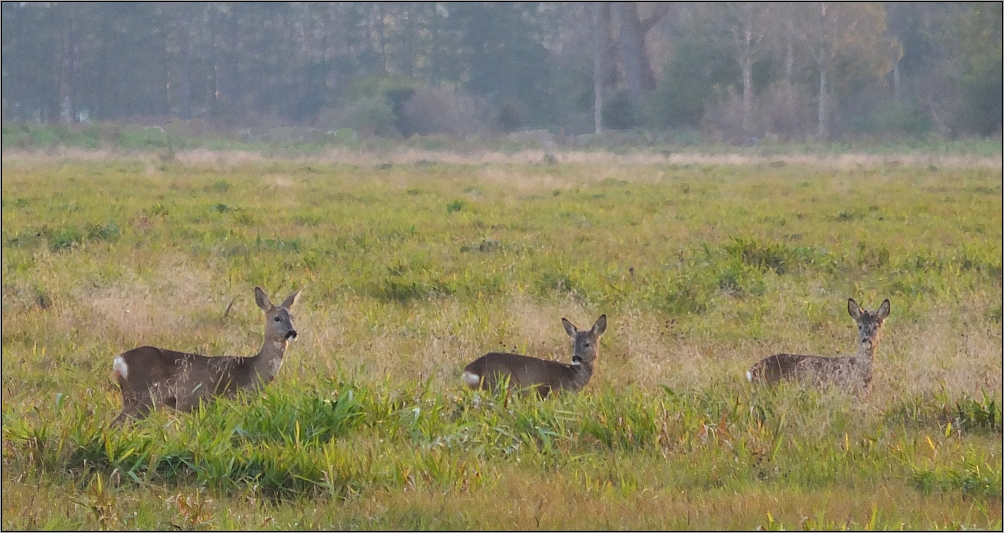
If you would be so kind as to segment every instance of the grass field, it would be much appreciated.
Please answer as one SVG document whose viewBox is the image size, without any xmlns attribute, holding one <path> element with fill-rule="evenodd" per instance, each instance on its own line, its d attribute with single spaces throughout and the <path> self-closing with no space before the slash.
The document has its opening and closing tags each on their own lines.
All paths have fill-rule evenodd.
<svg viewBox="0 0 1004 533">
<path fill-rule="evenodd" d="M 1002 527 L 1002 178 L 997 164 L 922 159 L 760 162 L 559 154 L 556 166 L 525 159 L 358 157 L 269 158 L 182 152 L 165 157 L 105 154 L 99 157 L 4 154 L 2 202 L 3 529 L 670 529 L 997 528 Z M 210 355 L 252 355 L 260 346 L 263 324 L 251 291 L 258 284 L 277 302 L 297 287 L 304 290 L 293 312 L 298 333 L 275 380 L 261 397 L 221 400 L 189 416 L 164 410 L 123 430 L 107 429 L 121 402 L 110 376 L 113 355 L 144 343 Z M 501 349 L 568 362 L 572 350 L 560 318 L 588 327 L 603 312 L 609 319 L 593 381 L 580 393 L 543 400 L 463 391 L 459 374 L 466 363 L 488 351 Z M 893 303 L 876 359 L 873 389 L 868 397 L 788 385 L 770 391 L 751 387 L 743 375 L 750 364 L 772 353 L 850 354 L 857 332 L 845 306 L 849 296 L 873 311 L 885 297 Z"/>
</svg>

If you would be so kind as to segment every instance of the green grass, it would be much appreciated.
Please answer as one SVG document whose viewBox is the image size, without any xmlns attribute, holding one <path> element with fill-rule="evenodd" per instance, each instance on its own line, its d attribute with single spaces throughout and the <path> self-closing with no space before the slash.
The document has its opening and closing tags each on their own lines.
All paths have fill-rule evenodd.
<svg viewBox="0 0 1004 533">
<path fill-rule="evenodd" d="M 608 158 L 550 165 L 489 160 L 341 163 L 326 159 L 261 159 L 187 155 L 174 158 L 107 155 L 89 160 L 5 154 L 2 211 L 3 528 L 16 529 L 245 529 L 249 528 L 426 529 L 784 529 L 1001 528 L 1001 173 L 984 165 L 913 166 L 676 164 Z M 305 288 L 292 314 L 298 332 L 277 378 L 260 397 L 219 401 L 191 415 L 164 411 L 122 430 L 108 429 L 121 403 L 110 377 L 112 356 L 142 343 L 214 355 L 251 355 L 261 342 L 261 315 L 250 294 L 256 284 L 275 298 Z M 610 318 L 595 377 L 582 393 L 545 400 L 462 391 L 459 374 L 466 362 L 496 348 L 567 361 L 571 352 L 559 318 L 587 326 L 602 312 Z M 833 355 L 852 352 L 856 332 L 845 308 L 848 296 L 872 310 L 886 297 L 892 301 L 869 397 L 790 386 L 765 391 L 748 386 L 743 372 L 756 360 L 779 351 Z"/>
<path fill-rule="evenodd" d="M 274 157 L 296 157 L 322 154 L 332 151 L 389 155 L 408 149 L 425 153 L 445 155 L 493 153 L 514 156 L 525 152 L 546 149 L 538 141 L 520 140 L 510 135 L 487 134 L 460 138 L 439 135 L 415 136 L 405 139 L 353 136 L 339 139 L 332 131 L 315 141 L 290 140 L 250 140 L 235 129 L 231 132 L 206 132 L 194 136 L 170 134 L 152 127 L 135 131 L 120 123 L 98 122 L 81 124 L 44 125 L 24 123 L 3 125 L 2 149 L 33 152 L 58 150 L 62 148 L 90 150 L 103 149 L 121 153 L 154 152 L 163 159 L 171 160 L 178 152 L 188 150 L 235 151 Z M 884 163 L 896 165 L 911 161 L 928 167 L 933 159 L 959 157 L 1000 161 L 1001 139 L 990 138 L 949 140 L 933 136 L 929 139 L 913 138 L 888 138 L 867 135 L 826 143 L 809 140 L 785 141 L 766 139 L 754 148 L 731 146 L 705 138 L 695 132 L 619 131 L 610 130 L 601 137 L 582 137 L 573 145 L 548 146 L 546 151 L 561 154 L 587 153 L 623 156 L 640 155 L 668 157 L 672 154 L 687 156 L 735 155 L 756 158 L 818 156 L 875 156 L 887 159 Z"/>
</svg>

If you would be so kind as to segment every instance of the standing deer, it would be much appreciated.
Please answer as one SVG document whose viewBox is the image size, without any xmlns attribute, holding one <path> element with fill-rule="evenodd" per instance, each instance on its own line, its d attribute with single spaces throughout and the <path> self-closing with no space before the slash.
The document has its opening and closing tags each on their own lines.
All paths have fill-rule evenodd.
<svg viewBox="0 0 1004 533">
<path fill-rule="evenodd" d="M 496 390 L 508 376 L 510 385 L 517 388 L 533 388 L 545 399 L 552 390 L 568 390 L 576 392 L 582 389 L 589 381 L 593 373 L 595 361 L 598 355 L 599 340 L 606 328 L 606 316 L 602 315 L 594 324 L 590 330 L 580 330 L 567 319 L 561 318 L 564 328 L 573 341 L 573 352 L 572 363 L 568 364 L 509 353 L 492 352 L 484 355 L 466 366 L 462 375 L 463 382 L 472 389 L 481 387 Z"/>
<path fill-rule="evenodd" d="M 804 381 L 816 385 L 830 384 L 838 386 L 868 391 L 871 385 L 873 361 L 879 342 L 881 328 L 890 311 L 890 303 L 888 299 L 884 300 L 878 310 L 873 312 L 860 308 L 853 299 L 849 299 L 847 308 L 850 315 L 856 322 L 858 327 L 858 343 L 857 354 L 852 357 L 824 357 L 807 355 L 779 354 L 767 357 L 752 366 L 746 374 L 748 380 L 762 382 L 772 386 L 783 379 Z"/>
<path fill-rule="evenodd" d="M 210 357 L 146 346 L 133 349 L 116 356 L 113 363 L 113 377 L 119 384 L 123 400 L 122 412 L 113 420 L 112 425 L 120 424 L 128 418 L 144 419 L 153 406 L 166 405 L 183 412 L 190 412 L 202 401 L 210 401 L 217 396 L 234 397 L 238 390 L 256 391 L 270 382 L 278 372 L 289 341 L 297 336 L 289 310 L 301 291 L 295 291 L 279 306 L 274 306 L 261 287 L 254 290 L 256 304 L 264 311 L 266 319 L 264 343 L 258 353 L 249 357 L 230 356 Z"/>
</svg>

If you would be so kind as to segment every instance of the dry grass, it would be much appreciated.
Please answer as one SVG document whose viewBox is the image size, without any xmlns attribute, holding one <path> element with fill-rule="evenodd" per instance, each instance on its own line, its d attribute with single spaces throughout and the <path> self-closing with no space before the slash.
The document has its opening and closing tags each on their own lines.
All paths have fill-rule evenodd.
<svg viewBox="0 0 1004 533">
<path fill-rule="evenodd" d="M 559 163 L 581 165 L 693 165 L 768 166 L 793 165 L 840 170 L 855 170 L 906 167 L 927 167 L 932 165 L 940 168 L 955 169 L 979 167 L 1001 170 L 1004 160 L 1001 156 L 987 157 L 970 155 L 905 153 L 891 154 L 848 153 L 827 155 L 766 153 L 752 148 L 749 152 L 725 154 L 680 153 L 633 153 L 620 155 L 604 151 L 561 151 L 554 154 Z M 398 147 L 390 150 L 364 151 L 342 148 L 331 148 L 319 153 L 307 155 L 286 155 L 286 159 L 297 163 L 375 165 L 386 163 L 411 164 L 429 161 L 457 165 L 541 165 L 552 151 L 524 149 L 511 153 L 478 150 L 470 153 L 436 151 L 405 147 Z M 138 151 L 127 153 L 105 149 L 99 150 L 60 147 L 45 151 L 4 150 L 2 163 L 27 164 L 57 161 L 106 161 L 128 159 L 147 162 L 151 170 L 161 162 L 161 154 Z M 213 150 L 201 148 L 177 151 L 172 159 L 184 165 L 229 168 L 268 162 L 274 159 L 261 153 L 242 150 Z"/>
</svg>

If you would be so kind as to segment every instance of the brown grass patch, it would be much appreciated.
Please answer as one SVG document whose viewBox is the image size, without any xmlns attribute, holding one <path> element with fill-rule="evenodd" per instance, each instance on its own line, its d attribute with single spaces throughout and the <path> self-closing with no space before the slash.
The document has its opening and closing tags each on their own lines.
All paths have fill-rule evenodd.
<svg viewBox="0 0 1004 533">
<path fill-rule="evenodd" d="M 561 151 L 553 153 L 558 163 L 620 165 L 685 164 L 751 166 L 792 164 L 810 167 L 845 170 L 900 167 L 904 166 L 958 168 L 978 167 L 1000 169 L 1004 163 L 1004 156 L 985 157 L 972 155 L 916 154 L 891 154 L 885 155 L 858 153 L 827 155 L 797 154 L 772 155 L 754 151 L 747 153 L 715 154 L 687 153 L 675 153 L 667 155 L 656 153 L 634 153 L 621 155 L 597 151 Z M 548 152 L 544 150 L 522 150 L 512 154 L 482 150 L 469 153 L 438 152 L 402 146 L 385 152 L 360 151 L 335 147 L 313 155 L 268 156 L 249 151 L 196 149 L 179 151 L 174 154 L 174 160 L 183 164 L 200 166 L 211 165 L 220 168 L 228 168 L 277 159 L 308 163 L 372 165 L 384 163 L 411 164 L 426 161 L 461 164 L 543 165 Z M 4 149 L 2 156 L 3 163 L 33 163 L 64 160 L 88 161 L 131 160 L 159 162 L 162 155 L 156 152 L 119 152 L 105 149 L 93 150 L 60 147 L 45 151 Z"/>
</svg>

